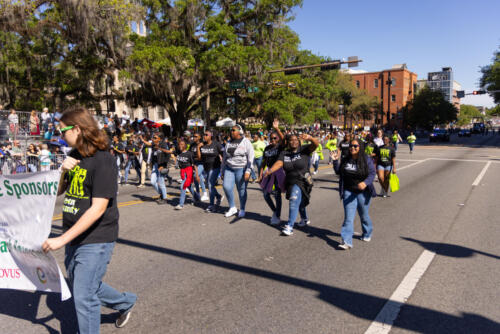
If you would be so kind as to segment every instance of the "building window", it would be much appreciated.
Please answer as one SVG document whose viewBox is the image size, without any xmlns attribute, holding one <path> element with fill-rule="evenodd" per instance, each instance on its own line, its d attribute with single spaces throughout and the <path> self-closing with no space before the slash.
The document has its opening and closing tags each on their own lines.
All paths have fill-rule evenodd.
<svg viewBox="0 0 500 334">
<path fill-rule="evenodd" d="M 396 86 L 396 79 L 395 78 L 391 78 L 391 86 L 394 87 Z"/>
<path fill-rule="evenodd" d="M 391 96 L 391 100 L 392 102 L 396 102 L 396 95 L 392 94 Z"/>
<path fill-rule="evenodd" d="M 356 86 L 359 90 L 360 86 L 360 81 L 358 80 L 356 80 Z"/>
<path fill-rule="evenodd" d="M 378 79 L 374 79 L 374 88 L 378 88 Z"/>
</svg>

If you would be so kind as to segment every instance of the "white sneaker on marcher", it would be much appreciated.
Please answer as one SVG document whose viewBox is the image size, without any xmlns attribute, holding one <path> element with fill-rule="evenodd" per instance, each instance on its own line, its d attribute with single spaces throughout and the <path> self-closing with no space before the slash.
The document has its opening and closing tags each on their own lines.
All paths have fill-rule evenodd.
<svg viewBox="0 0 500 334">
<path fill-rule="evenodd" d="M 301 219 L 299 223 L 297 223 L 297 226 L 300 227 L 305 227 L 305 226 L 310 224 L 310 220 L 308 219 Z"/>
<path fill-rule="evenodd" d="M 179 205 L 178 205 L 173 209 L 178 210 L 182 210 L 183 208 L 183 206 Z"/>
<path fill-rule="evenodd" d="M 280 221 L 280 217 L 277 217 L 275 212 L 271 218 L 271 220 L 270 224 L 272 225 L 276 225 L 280 224 L 281 220 Z"/>
<path fill-rule="evenodd" d="M 283 228 L 282 233 L 287 236 L 291 236 L 293 233 L 293 229 L 289 226 L 287 225 Z"/>
<path fill-rule="evenodd" d="M 209 196 L 208 196 L 207 192 L 204 192 L 201 198 L 202 203 L 203 202 L 207 202 L 209 200 Z"/>
<path fill-rule="evenodd" d="M 236 214 L 238 211 L 236 207 L 232 207 L 225 213 L 225 217 L 227 218 L 232 216 Z"/>
<path fill-rule="evenodd" d="M 245 214 L 245 210 L 240 210 L 238 214 L 239 219 L 240 218 L 244 218 L 246 213 Z"/>
<path fill-rule="evenodd" d="M 371 241 L 371 237 L 362 237 L 361 240 L 365 242 L 367 242 Z"/>
<path fill-rule="evenodd" d="M 341 243 L 338 247 L 343 250 L 347 250 L 353 247 L 351 246 L 353 245 L 350 245 L 346 243 L 343 240 L 342 245 Z"/>
<path fill-rule="evenodd" d="M 315 171 L 314 170 L 313 175 L 315 175 L 319 172 L 317 171 Z"/>
</svg>

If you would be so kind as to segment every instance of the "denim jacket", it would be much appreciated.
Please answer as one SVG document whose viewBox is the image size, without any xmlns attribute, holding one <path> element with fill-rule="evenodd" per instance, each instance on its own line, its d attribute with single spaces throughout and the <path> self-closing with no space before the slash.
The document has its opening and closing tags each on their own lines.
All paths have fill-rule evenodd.
<svg viewBox="0 0 500 334">
<path fill-rule="evenodd" d="M 377 195 L 373 182 L 376 174 L 375 168 L 371 157 L 366 156 L 366 160 L 368 167 L 368 174 L 367 178 L 363 181 L 367 186 L 364 191 L 369 191 L 371 197 L 376 197 Z M 344 198 L 343 197 L 344 191 L 344 182 L 342 174 L 340 173 L 340 169 L 341 165 L 339 163 L 336 159 L 333 163 L 335 173 L 340 176 L 339 183 L 339 191 L 340 199 Z"/>
</svg>

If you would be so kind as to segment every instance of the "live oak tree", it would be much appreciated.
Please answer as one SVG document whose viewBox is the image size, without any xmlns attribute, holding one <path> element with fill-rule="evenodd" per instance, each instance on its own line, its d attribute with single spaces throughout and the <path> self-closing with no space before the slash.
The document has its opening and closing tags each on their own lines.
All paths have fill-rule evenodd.
<svg viewBox="0 0 500 334">
<path fill-rule="evenodd" d="M 495 103 L 500 104 L 500 51 L 496 51 L 492 60 L 492 64 L 486 66 L 481 69 L 482 75 L 480 81 L 480 85 L 486 89 L 494 99 Z"/>
<path fill-rule="evenodd" d="M 128 98 L 146 105 L 160 105 L 166 107 L 171 119 L 174 131 L 178 133 L 184 129 L 190 116 L 212 92 L 223 89 L 228 81 L 261 81 L 268 67 L 282 46 L 289 42 L 281 40 L 284 23 L 290 19 L 291 10 L 301 4 L 302 0 L 181 0 L 175 1 L 143 0 L 142 4 L 146 10 L 147 35 L 143 37 L 137 35 L 132 38 L 133 50 L 127 61 L 127 69 L 121 72 L 121 78 L 128 81 Z"/>
<path fill-rule="evenodd" d="M 66 0 L 22 1 L 0 0 L 0 101 L 6 106 L 20 108 L 39 108 L 43 106 L 55 106 L 57 101 L 61 107 L 68 103 L 79 103 L 95 107 L 103 98 L 102 92 L 103 80 L 107 77 L 112 77 L 116 70 L 122 68 L 130 45 L 128 40 L 129 30 L 129 23 L 142 15 L 142 8 L 127 0 Z"/>
</svg>

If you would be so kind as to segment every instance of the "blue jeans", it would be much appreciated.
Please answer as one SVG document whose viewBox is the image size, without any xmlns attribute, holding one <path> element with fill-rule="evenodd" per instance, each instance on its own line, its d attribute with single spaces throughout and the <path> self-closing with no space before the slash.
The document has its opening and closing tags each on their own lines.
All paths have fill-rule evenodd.
<svg viewBox="0 0 500 334">
<path fill-rule="evenodd" d="M 205 179 L 204 174 L 204 169 L 203 164 L 199 164 L 198 166 L 197 164 L 198 174 L 200 178 L 200 182 L 198 184 L 198 181 L 194 180 L 195 187 L 197 192 L 201 194 L 205 193 L 206 191 Z M 195 176 L 194 168 L 193 171 L 193 180 Z M 201 186 L 201 193 L 200 190 L 200 184 Z"/>
<path fill-rule="evenodd" d="M 128 179 L 129 172 L 131 167 L 133 166 L 136 171 L 137 175 L 140 181 L 141 170 L 140 172 L 140 166 L 138 166 L 138 164 L 135 158 L 129 158 L 127 161 L 127 163 L 125 169 L 125 175 L 124 182 L 127 183 Z"/>
<path fill-rule="evenodd" d="M 210 205 L 214 205 L 215 199 L 216 197 L 220 199 L 222 197 L 218 192 L 216 188 L 216 183 L 219 176 L 220 170 L 220 168 L 215 168 L 217 169 L 212 169 L 208 171 L 204 170 L 205 177 L 208 181 L 209 193 L 210 201 Z"/>
<path fill-rule="evenodd" d="M 158 164 L 155 163 L 153 166 L 153 170 L 151 176 L 151 183 L 155 190 L 161 195 L 162 199 L 166 199 L 167 197 L 167 192 L 164 179 L 165 175 L 160 173 L 160 172 L 158 168 Z M 166 168 L 168 167 L 163 167 Z"/>
<path fill-rule="evenodd" d="M 416 143 L 409 143 L 409 148 L 411 153 L 412 152 L 414 148 L 414 144 Z"/>
<path fill-rule="evenodd" d="M 256 158 L 254 158 L 253 164 L 257 169 L 257 173 L 260 173 L 261 163 L 262 165 L 263 155 L 262 157 Z M 254 169 L 252 167 L 251 172 L 251 178 L 255 180 L 256 179 L 257 179 Z"/>
<path fill-rule="evenodd" d="M 371 236 L 373 228 L 371 220 L 369 216 L 369 207 L 371 200 L 371 194 L 367 190 L 360 193 L 355 193 L 344 189 L 343 199 L 344 211 L 345 216 L 341 231 L 341 236 L 344 242 L 352 247 L 352 238 L 354 231 L 353 223 L 357 209 L 362 225 L 363 237 L 369 238 Z"/>
<path fill-rule="evenodd" d="M 319 161 L 320 163 L 319 157 L 314 164 L 314 171 L 318 171 L 319 167 Z"/>
<path fill-rule="evenodd" d="M 397 142 L 393 142 L 395 150 L 396 151 L 397 151 L 399 143 Z"/>
<path fill-rule="evenodd" d="M 299 213 L 301 218 L 306 220 L 308 219 L 306 209 L 306 207 L 302 205 L 302 192 L 301 188 L 297 185 L 293 185 L 290 195 L 289 202 L 289 219 L 287 225 L 292 229 Z"/>
<path fill-rule="evenodd" d="M 185 183 L 187 178 L 185 178 L 182 182 L 180 186 L 180 194 L 179 205 L 182 206 L 184 205 L 186 194 L 186 189 L 183 187 Z M 188 188 L 189 188 L 195 200 L 200 200 L 200 197 L 194 186 L 194 182 L 192 182 Z"/>
<path fill-rule="evenodd" d="M 137 297 L 135 294 L 127 292 L 122 293 L 116 290 L 102 281 L 112 254 L 115 243 L 112 242 L 108 243 L 98 243 L 72 246 L 68 244 L 65 249 L 65 264 L 74 300 L 80 334 L 94 334 L 99 333 L 101 320 L 101 305 L 111 308 L 121 313 L 125 313 L 132 308 L 136 301 Z"/>
<path fill-rule="evenodd" d="M 226 166 L 224 173 L 223 188 L 227 198 L 230 208 L 235 207 L 234 196 L 233 190 L 236 183 L 240 204 L 240 210 L 245 210 L 245 208 L 247 197 L 247 186 L 248 182 L 244 178 L 244 174 L 245 168 L 232 169 Z"/>
</svg>

